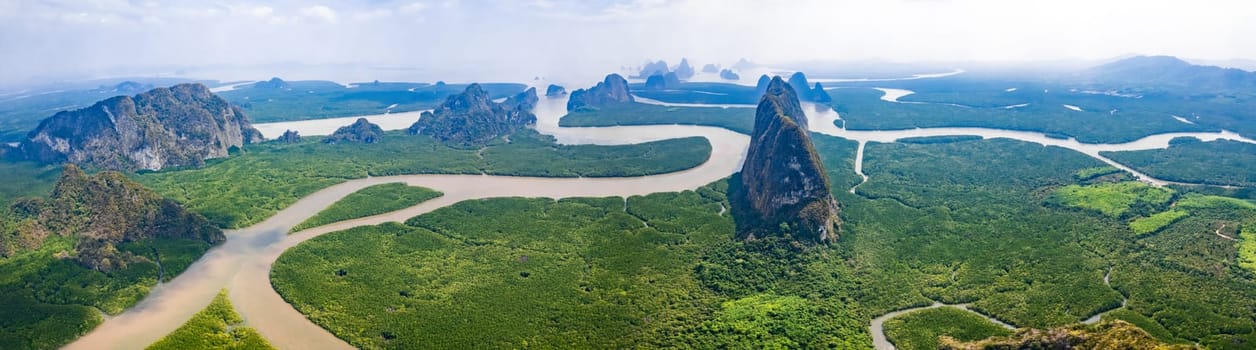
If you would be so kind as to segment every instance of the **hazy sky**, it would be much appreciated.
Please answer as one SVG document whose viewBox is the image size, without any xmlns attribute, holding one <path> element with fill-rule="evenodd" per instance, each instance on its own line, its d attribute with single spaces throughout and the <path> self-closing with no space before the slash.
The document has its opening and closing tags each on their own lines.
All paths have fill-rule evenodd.
<svg viewBox="0 0 1256 350">
<path fill-rule="evenodd" d="M 0 85 L 40 77 L 103 76 L 127 73 L 230 66 L 239 67 L 292 64 L 414 67 L 433 72 L 460 72 L 461 76 L 484 79 L 512 72 L 523 76 L 585 72 L 606 72 L 650 58 L 663 58 L 674 64 L 682 55 L 698 63 L 716 62 L 728 64 L 743 56 L 757 62 L 884 60 L 906 62 L 952 61 L 1022 61 L 1106 58 L 1131 54 L 1164 54 L 1203 59 L 1256 59 L 1256 4 L 1248 0 L 1199 1 L 1093 0 L 1020 1 L 1010 0 L 790 0 L 672 0 L 575 1 L 561 0 L 481 1 L 466 0 L 277 1 L 196 0 L 192 1 L 92 0 L 0 0 Z"/>
</svg>

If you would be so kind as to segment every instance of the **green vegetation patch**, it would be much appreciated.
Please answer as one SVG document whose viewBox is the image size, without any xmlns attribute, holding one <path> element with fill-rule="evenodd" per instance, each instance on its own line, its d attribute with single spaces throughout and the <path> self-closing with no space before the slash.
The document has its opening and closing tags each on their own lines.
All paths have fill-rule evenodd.
<svg viewBox="0 0 1256 350">
<path fill-rule="evenodd" d="M 1176 204 L 1175 207 L 1186 209 L 1223 209 L 1227 208 L 1240 209 L 1256 209 L 1256 204 L 1246 200 L 1229 197 L 1210 195 L 1203 195 L 1192 193 L 1184 195 Z"/>
<path fill-rule="evenodd" d="M 1128 215 L 1145 215 L 1165 206 L 1172 200 L 1175 193 L 1172 189 L 1156 187 L 1140 182 L 1128 181 L 1116 183 L 1104 183 L 1084 186 L 1076 185 L 1065 186 L 1055 191 L 1047 200 L 1049 204 L 1082 209 L 1097 212 L 1106 216 L 1115 218 L 1124 217 Z"/>
<path fill-rule="evenodd" d="M 799 296 L 779 296 L 771 294 L 758 294 L 743 298 L 724 302 L 713 318 L 704 322 L 701 326 L 703 339 L 712 341 L 712 348 L 735 348 L 749 344 L 762 349 L 782 349 L 823 348 L 835 343 L 825 344 L 822 340 L 830 337 L 826 333 L 833 320 L 825 319 L 828 314 L 824 307 Z"/>
<path fill-rule="evenodd" d="M 1156 232 L 1169 225 L 1189 215 L 1188 211 L 1175 209 L 1162 212 L 1146 217 L 1140 217 L 1130 222 L 1129 226 L 1137 235 L 1143 235 Z"/>
<path fill-rule="evenodd" d="M 336 222 L 370 216 L 407 208 L 434 198 L 441 196 L 441 192 L 422 187 L 410 186 L 403 183 L 390 183 L 366 187 L 341 199 L 312 217 L 292 228 L 291 233 Z"/>
<path fill-rule="evenodd" d="M 841 297 L 843 263 L 822 258 L 827 249 L 802 253 L 784 263 L 755 253 L 776 248 L 750 247 L 731 241 L 733 222 L 725 212 L 727 184 L 723 181 L 692 191 L 629 197 L 550 199 L 502 198 L 466 201 L 399 223 L 362 227 L 324 235 L 301 244 L 284 253 L 275 264 L 271 281 L 282 296 L 309 318 L 355 346 L 366 348 L 623 348 L 627 347 L 758 348 L 770 343 L 785 346 L 857 348 L 870 346 L 865 324 Z M 741 281 L 773 279 L 779 283 L 717 283 L 739 291 L 711 290 L 709 282 L 722 276 L 697 272 L 715 270 L 714 265 L 742 267 L 722 257 L 751 257 L 766 264 L 796 272 L 797 277 L 751 273 Z M 799 293 L 804 289 L 825 290 L 818 293 Z M 790 250 L 788 243 L 770 246 Z"/>
<path fill-rule="evenodd" d="M 1250 187 L 1256 187 L 1256 144 L 1226 140 L 1203 142 L 1190 137 L 1185 142 L 1180 138 L 1172 141 L 1169 148 L 1137 151 L 1103 152 L 1101 154 L 1134 169 L 1160 179 L 1188 183 Z"/>
<path fill-rule="evenodd" d="M 558 177 L 600 177 L 637 176 L 673 172 L 698 166 L 710 158 L 711 146 L 704 138 L 694 137 L 618 146 L 582 145 L 557 145 L 551 137 L 529 130 L 523 130 L 509 136 L 509 142 L 500 139 L 479 150 L 450 148 L 427 136 L 415 136 L 390 131 L 379 144 L 324 144 L 313 136 L 298 144 L 268 143 L 248 148 L 244 153 L 224 159 L 210 161 L 204 168 L 155 172 L 136 175 L 137 179 L 146 186 L 177 201 L 222 227 L 237 228 L 260 222 L 298 199 L 323 188 L 351 179 L 378 176 L 413 174 L 479 174 Z"/>
<path fill-rule="evenodd" d="M 984 137 L 975 135 L 959 135 L 955 136 L 935 136 L 902 138 L 895 141 L 899 143 L 922 144 L 927 144 L 950 143 L 955 142 L 980 140 Z"/>
<path fill-rule="evenodd" d="M 1171 332 L 1162 325 L 1156 322 L 1155 320 L 1141 314 L 1123 308 L 1114 310 L 1103 314 L 1102 320 L 1107 320 L 1114 319 L 1128 322 L 1136 326 L 1145 331 L 1157 339 L 1163 342 L 1175 343 L 1180 341 L 1173 336 Z"/>
<path fill-rule="evenodd" d="M 0 313 L 6 316 L 0 318 L 0 344 L 26 349 L 51 349 L 59 347 L 84 334 L 102 322 L 101 313 L 116 314 L 133 305 L 143 298 L 159 279 L 167 281 L 175 277 L 210 248 L 204 241 L 175 239 L 130 242 L 117 246 L 120 251 L 146 258 L 107 273 L 86 268 L 66 256 L 73 247 L 71 239 L 54 235 L 47 238 L 42 247 L 0 260 Z"/>
<path fill-rule="evenodd" d="M 6 206 L 14 200 L 23 197 L 46 197 L 50 192 L 61 174 L 62 167 L 58 165 L 42 165 L 31 162 L 16 162 L 0 159 L 0 174 L 3 174 L 3 179 L 0 183 L 0 203 Z"/>
<path fill-rule="evenodd" d="M 1133 141 L 1149 135 L 1172 132 L 1218 131 L 1217 123 L 1186 124 L 1173 119 L 1171 114 L 1190 115 L 1203 112 L 1191 112 L 1185 108 L 1214 109 L 1221 104 L 1197 102 L 1186 103 L 1187 97 L 1149 96 L 1137 99 L 1067 91 L 1073 86 L 1016 82 L 998 82 L 994 85 L 985 85 L 992 82 L 962 78 L 945 78 L 922 81 L 848 83 L 870 88 L 844 88 L 828 90 L 833 99 L 832 105 L 842 117 L 846 128 L 853 130 L 876 130 L 951 127 L 979 127 L 1038 132 L 1062 139 L 1072 137 L 1083 143 L 1120 143 Z M 870 87 L 904 88 L 915 92 L 900 99 L 909 104 L 880 100 L 883 93 Z M 1248 113 L 1249 106 L 1228 104 L 1220 114 Z M 1079 106 L 1082 112 L 1065 108 L 1064 104 Z M 1007 92 L 1008 83 L 1020 88 L 1013 92 Z"/>
<path fill-rule="evenodd" d="M 1076 170 L 1103 165 L 1097 160 L 1070 150 L 1004 139 L 991 139 L 940 144 L 867 144 L 864 168 L 870 179 L 853 194 L 838 188 L 834 192 L 843 207 L 843 235 L 838 244 L 845 250 L 860 287 L 851 292 L 870 316 L 933 303 L 970 303 L 973 309 L 1020 327 L 1046 327 L 1077 322 L 1105 310 L 1120 306 L 1121 294 L 1102 283 L 1107 263 L 1102 256 L 1129 239 L 1125 222 L 1072 210 L 1062 210 L 1040 204 L 1050 190 L 1073 181 Z M 823 154 L 827 166 L 839 164 L 847 156 Z"/>
<path fill-rule="evenodd" d="M 1240 242 L 1238 246 L 1238 262 L 1240 266 L 1256 273 L 1256 220 L 1243 226 L 1240 232 L 1239 238 Z"/>
<path fill-rule="evenodd" d="M 265 349 L 275 349 L 257 331 L 250 327 L 243 326 L 243 320 L 235 311 L 227 296 L 226 290 L 222 290 L 207 307 L 196 314 L 186 323 L 171 333 L 148 347 L 147 350 L 212 349 L 235 349 L 242 350 Z"/>
<path fill-rule="evenodd" d="M 361 227 L 318 237 L 285 252 L 275 264 L 271 281 L 282 296 L 314 321 L 355 346 L 366 348 L 512 348 L 529 346 L 577 348 L 618 348 L 649 340 L 642 337 L 649 329 L 679 322 L 693 316 L 691 294 L 703 294 L 690 274 L 695 253 L 703 246 L 727 238 L 733 227 L 729 217 L 718 215 L 721 203 L 691 191 L 627 198 L 566 199 L 562 200 L 507 198 L 467 201 L 400 223 Z"/>
<path fill-rule="evenodd" d="M 1084 181 L 1089 180 L 1103 176 L 1118 173 L 1119 173 L 1123 170 L 1110 166 L 1102 166 L 1100 167 L 1094 167 L 1078 170 L 1075 175 L 1075 178 L 1080 181 Z"/>
<path fill-rule="evenodd" d="M 961 341 L 973 341 L 995 336 L 1002 336 L 1011 335 L 1012 331 L 1005 328 L 971 312 L 952 307 L 939 307 L 908 313 L 886 321 L 884 327 L 887 338 L 899 349 L 906 350 L 932 350 L 938 348 L 939 337 L 945 335 Z"/>
<path fill-rule="evenodd" d="M 560 119 L 560 127 L 581 127 L 635 125 L 681 124 L 686 125 L 699 125 L 720 127 L 748 135 L 753 131 L 755 108 L 685 107 L 673 107 L 636 103 L 605 106 L 597 109 L 583 110 L 572 112 Z"/>
</svg>

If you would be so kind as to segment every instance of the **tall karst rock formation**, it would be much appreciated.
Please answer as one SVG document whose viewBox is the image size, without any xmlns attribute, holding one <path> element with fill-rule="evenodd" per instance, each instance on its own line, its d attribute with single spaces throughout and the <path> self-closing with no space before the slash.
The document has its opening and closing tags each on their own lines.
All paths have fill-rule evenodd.
<svg viewBox="0 0 1256 350">
<path fill-rule="evenodd" d="M 599 83 L 595 86 L 587 89 L 579 89 L 571 93 L 567 106 L 567 111 L 574 111 L 582 109 L 596 109 L 604 106 L 618 104 L 631 103 L 635 101 L 629 90 L 627 80 L 617 74 L 610 74 L 605 77 L 604 81 Z"/>
<path fill-rule="evenodd" d="M 444 103 L 431 112 L 424 112 L 418 121 L 407 130 L 411 134 L 429 135 L 447 144 L 466 147 L 482 145 L 496 138 L 508 135 L 528 126 L 536 123 L 536 117 L 532 112 L 538 101 L 535 88 L 530 88 L 523 92 L 510 97 L 501 103 L 493 102 L 487 91 L 477 84 L 470 84 L 463 93 L 449 96 Z"/>
<path fill-rule="evenodd" d="M 801 108 L 795 90 L 778 76 L 770 81 L 757 109 L 754 128 L 747 156 L 740 174 L 734 177 L 730 197 L 739 239 L 749 240 L 771 236 L 789 236 L 796 240 L 816 243 L 833 242 L 839 237 L 839 207 L 831 192 L 827 174 L 809 136 L 806 117 Z"/>
</svg>

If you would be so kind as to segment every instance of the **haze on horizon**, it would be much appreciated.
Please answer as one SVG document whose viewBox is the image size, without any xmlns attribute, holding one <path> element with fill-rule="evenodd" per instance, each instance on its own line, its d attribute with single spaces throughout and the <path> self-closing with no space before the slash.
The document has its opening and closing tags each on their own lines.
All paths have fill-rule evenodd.
<svg viewBox="0 0 1256 350">
<path fill-rule="evenodd" d="M 1255 67 L 1256 5 L 1242 0 L 1197 2 L 1153 0 L 1088 1 L 910 0 L 871 1 L 651 0 L 599 1 L 555 0 L 507 1 L 446 0 L 286 1 L 0 0 L 0 88 L 44 80 L 183 73 L 190 77 L 216 79 L 259 79 L 282 74 L 286 67 L 332 66 L 290 78 L 317 79 L 384 79 L 416 76 L 429 78 L 499 80 L 552 76 L 583 79 L 651 59 L 664 59 L 673 65 L 686 56 L 697 66 L 708 62 L 730 65 L 742 57 L 761 63 L 818 62 L 1014 62 L 1096 61 L 1134 54 L 1171 55 L 1206 63 Z M 371 67 L 359 71 L 342 67 Z"/>
</svg>

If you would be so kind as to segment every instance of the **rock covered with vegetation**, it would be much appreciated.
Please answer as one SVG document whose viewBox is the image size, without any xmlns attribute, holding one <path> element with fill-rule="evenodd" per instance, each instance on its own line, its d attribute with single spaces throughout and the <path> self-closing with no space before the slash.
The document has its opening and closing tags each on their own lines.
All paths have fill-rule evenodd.
<svg viewBox="0 0 1256 350">
<path fill-rule="evenodd" d="M 761 95 L 767 92 L 768 86 L 772 79 L 768 75 L 764 74 L 759 77 L 756 86 L 756 94 Z"/>
<path fill-rule="evenodd" d="M 328 144 L 347 143 L 354 143 L 373 144 L 382 140 L 384 136 L 384 132 L 380 126 L 370 122 L 364 118 L 359 118 L 353 124 L 339 128 L 335 132 L 324 139 L 323 142 Z"/>
<path fill-rule="evenodd" d="M 290 87 L 287 82 L 277 77 L 274 77 L 267 81 L 259 82 L 253 84 L 252 87 L 256 88 L 267 89 L 286 89 Z"/>
<path fill-rule="evenodd" d="M 300 142 L 301 138 L 298 131 L 292 130 L 286 130 L 277 140 L 283 143 L 296 143 Z"/>
<path fill-rule="evenodd" d="M 740 76 L 736 73 L 731 70 L 727 69 L 723 69 L 719 74 L 722 79 L 731 80 L 739 80 Z"/>
<path fill-rule="evenodd" d="M 838 206 L 831 193 L 828 177 L 808 134 L 806 119 L 793 89 L 777 76 L 771 82 L 756 111 L 755 125 L 746 159 L 730 194 L 730 202 L 737 221 L 737 238 L 749 240 L 774 235 L 789 235 L 798 240 L 812 242 L 831 242 L 838 238 L 839 229 Z"/>
<path fill-rule="evenodd" d="M 990 338 L 973 342 L 961 342 L 943 335 L 940 340 L 939 349 L 948 350 L 1013 349 L 1076 349 L 1080 350 L 1119 349 L 1169 350 L 1176 349 L 1198 349 L 1200 347 L 1182 344 L 1165 344 L 1158 341 L 1145 331 L 1125 321 L 1116 320 L 1103 322 L 1093 325 L 1080 325 L 1047 330 L 1025 329 L 1011 336 Z"/>
<path fill-rule="evenodd" d="M 158 238 L 172 238 L 196 240 L 214 244 L 225 241 L 224 233 L 201 216 L 187 211 L 174 201 L 163 197 L 131 180 L 121 173 L 109 171 L 90 176 L 74 165 L 67 165 L 48 200 L 38 198 L 21 200 L 13 204 L 13 211 L 21 223 L 15 236 L 2 237 L 14 240 L 3 245 L 6 254 L 13 251 L 38 248 L 50 234 L 75 239 L 74 251 L 68 255 L 87 268 L 106 271 L 123 268 L 140 257 L 119 250 L 116 245 L 123 243 Z"/>
<path fill-rule="evenodd" d="M 20 144 L 21 151 L 26 158 L 45 163 L 67 162 L 97 168 L 113 170 L 157 170 L 174 166 L 202 166 L 205 159 L 226 157 L 230 149 L 263 140 L 261 134 L 254 128 L 241 110 L 214 94 L 202 84 L 181 84 L 166 88 L 158 88 L 133 96 L 119 96 L 98 102 L 90 107 L 77 110 L 60 112 L 45 120 Z"/>
<path fill-rule="evenodd" d="M 117 84 L 110 89 L 113 92 L 124 94 L 136 94 L 153 89 L 155 85 L 136 82 L 127 80 Z"/>
<path fill-rule="evenodd" d="M 680 79 L 676 73 L 672 72 L 664 74 L 656 74 L 648 77 L 645 84 L 646 90 L 657 91 L 672 89 L 679 87 Z"/>
<path fill-rule="evenodd" d="M 556 85 L 551 83 L 546 90 L 546 97 L 553 97 L 560 96 L 568 94 L 566 90 L 563 86 Z"/>
<path fill-rule="evenodd" d="M 573 111 L 581 109 L 594 109 L 608 105 L 636 102 L 629 91 L 627 80 L 617 74 L 610 74 L 604 80 L 595 86 L 588 89 L 579 89 L 571 93 L 567 106 L 567 111 Z"/>
<path fill-rule="evenodd" d="M 814 87 L 811 91 L 811 100 L 815 102 L 824 103 L 832 102 L 832 98 L 827 92 L 824 88 L 821 83 L 818 82 L 814 84 Z"/>
<path fill-rule="evenodd" d="M 681 62 L 678 65 L 673 72 L 678 78 L 682 80 L 686 80 L 692 77 L 695 73 L 694 69 L 689 63 L 686 58 L 682 58 Z"/>
<path fill-rule="evenodd" d="M 788 80 L 789 85 L 797 92 L 800 99 L 805 101 L 818 102 L 832 102 L 831 96 L 824 90 L 823 86 L 817 83 L 812 87 L 808 81 L 804 73 L 800 72 L 795 72 Z"/>
<path fill-rule="evenodd" d="M 645 89 L 648 91 L 658 91 L 665 90 L 667 87 L 663 75 L 659 74 L 655 74 L 648 77 L 645 82 Z"/>
<path fill-rule="evenodd" d="M 644 65 L 639 73 L 639 77 L 648 77 L 654 75 L 661 75 L 670 72 L 668 64 L 664 60 L 660 60 L 655 62 L 648 62 Z"/>
<path fill-rule="evenodd" d="M 702 72 L 707 73 L 717 73 L 720 71 L 720 67 L 718 65 L 714 64 L 707 64 L 702 67 Z"/>
<path fill-rule="evenodd" d="M 429 135 L 438 140 L 447 144 L 463 146 L 482 145 L 494 139 L 511 134 L 536 122 L 536 117 L 532 112 L 538 100 L 535 88 L 530 88 L 523 92 L 510 97 L 501 103 L 492 102 L 488 93 L 477 84 L 472 84 L 461 94 L 449 96 L 444 103 L 431 112 L 424 112 L 418 121 L 409 128 L 408 132 L 413 135 Z"/>
</svg>

